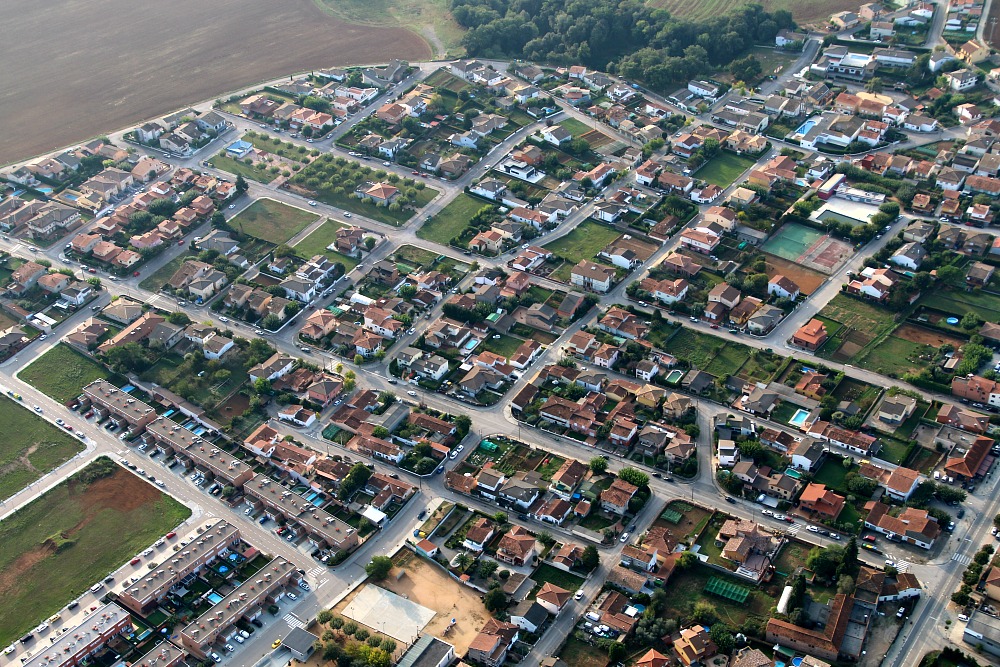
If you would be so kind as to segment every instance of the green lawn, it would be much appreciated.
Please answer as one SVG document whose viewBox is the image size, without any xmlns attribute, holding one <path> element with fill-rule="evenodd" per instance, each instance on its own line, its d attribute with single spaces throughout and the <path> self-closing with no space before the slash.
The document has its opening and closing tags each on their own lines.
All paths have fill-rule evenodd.
<svg viewBox="0 0 1000 667">
<path fill-rule="evenodd" d="M 750 356 L 751 349 L 740 343 L 728 342 L 716 337 L 698 332 L 689 328 L 683 327 L 662 347 L 678 358 L 687 361 L 698 368 L 712 374 L 722 375 L 731 374 L 741 367 Z"/>
<path fill-rule="evenodd" d="M 703 591 L 708 581 L 713 576 L 744 585 L 741 581 L 726 576 L 699 564 L 687 570 L 677 572 L 672 576 L 667 588 L 668 596 L 667 607 L 663 615 L 664 618 L 686 619 L 691 612 L 695 603 L 702 600 L 710 602 L 716 609 L 720 619 L 734 627 L 740 627 L 750 615 L 766 621 L 771 607 L 776 604 L 775 600 L 759 590 L 753 590 L 744 604 L 738 604 L 719 596 L 709 594 Z"/>
<path fill-rule="evenodd" d="M 933 348 L 927 345 L 914 342 L 893 336 L 888 336 L 875 347 L 870 349 L 864 357 L 854 359 L 855 365 L 892 377 L 899 377 L 906 373 L 919 370 L 927 366 L 929 362 L 918 359 L 920 354 L 933 353 Z"/>
<path fill-rule="evenodd" d="M 559 653 L 559 657 L 564 663 L 573 667 L 605 667 L 609 664 L 608 655 L 605 651 L 595 647 L 570 635 L 566 640 Z"/>
<path fill-rule="evenodd" d="M 4 613 L 0 625 L 0 644 L 6 645 L 45 619 L 191 515 L 190 510 L 146 481 L 103 457 L 84 470 L 92 478 L 100 470 L 111 471 L 109 476 L 86 483 L 79 473 L 19 510 L 0 524 L 0 569 L 5 575 L 0 581 L 0 596 L 4 601 Z"/>
<path fill-rule="evenodd" d="M 554 567 L 546 563 L 542 563 L 530 577 L 539 585 L 547 582 L 565 589 L 574 592 L 582 586 L 584 582 L 583 578 Z"/>
<path fill-rule="evenodd" d="M 846 495 L 849 493 L 846 487 L 845 480 L 847 473 L 851 471 L 845 468 L 842 463 L 842 459 L 836 456 L 829 456 L 821 467 L 816 471 L 813 481 L 817 483 L 823 484 L 828 488 L 836 492 Z"/>
<path fill-rule="evenodd" d="M 820 314 L 822 317 L 834 320 L 844 325 L 866 333 L 874 338 L 892 329 L 895 325 L 893 313 L 858 299 L 842 294 L 837 294 L 823 309 Z"/>
<path fill-rule="evenodd" d="M 430 220 L 424 223 L 416 233 L 419 238 L 442 244 L 447 245 L 465 229 L 469 221 L 478 210 L 484 206 L 489 206 L 489 202 L 461 193 L 442 210 Z"/>
<path fill-rule="evenodd" d="M 724 151 L 720 151 L 716 156 L 702 166 L 696 173 L 696 177 L 700 179 L 724 188 L 730 185 L 745 171 L 755 163 L 753 159 Z"/>
<path fill-rule="evenodd" d="M 583 122 L 574 118 L 568 118 L 557 123 L 569 132 L 575 137 L 579 137 L 589 132 L 592 128 Z"/>
<path fill-rule="evenodd" d="M 543 247 L 567 261 L 570 269 L 581 260 L 593 260 L 599 252 L 619 237 L 620 233 L 616 230 L 591 220 L 585 220 L 569 233 Z"/>
<path fill-rule="evenodd" d="M 268 172 L 267 168 L 259 168 L 253 165 L 249 165 L 244 162 L 235 160 L 227 155 L 223 152 L 211 158 L 209 162 L 213 167 L 235 175 L 241 175 L 246 179 L 264 183 L 269 183 L 279 175 Z"/>
<path fill-rule="evenodd" d="M 172 259 L 158 269 L 140 282 L 140 288 L 155 292 L 160 290 L 180 267 L 188 260 L 196 259 L 196 254 L 191 252 L 183 253 Z"/>
<path fill-rule="evenodd" d="M 276 244 L 283 244 L 318 219 L 317 215 L 304 210 L 287 205 L 272 199 L 263 198 L 256 201 L 230 220 L 230 226 L 252 236 Z"/>
<path fill-rule="evenodd" d="M 331 219 L 328 219 L 318 228 L 295 245 L 296 253 L 304 259 L 308 259 L 317 254 L 324 255 L 332 261 L 344 263 L 347 271 L 352 270 L 360 260 L 326 248 L 336 240 L 336 232 L 347 225 Z"/>
<path fill-rule="evenodd" d="M 968 312 L 974 312 L 983 319 L 993 322 L 1000 322 L 1000 298 L 991 293 L 978 290 L 971 292 L 960 291 L 944 288 L 927 294 L 921 299 L 920 304 L 955 316 L 960 318 Z"/>
<path fill-rule="evenodd" d="M 500 339 L 494 339 L 492 335 L 488 337 L 484 343 L 484 349 L 493 352 L 509 359 L 524 341 L 517 337 L 501 334 L 495 334 L 500 335 Z"/>
<path fill-rule="evenodd" d="M 111 377 L 111 373 L 94 361 L 65 344 L 59 344 L 48 351 L 23 370 L 18 373 L 18 377 L 57 401 L 64 403 L 80 394 L 82 387 L 97 379 Z"/>
<path fill-rule="evenodd" d="M 0 422 L 5 426 L 5 437 L 0 443 L 0 499 L 9 497 L 46 473 L 62 464 L 85 448 L 79 440 L 34 414 L 31 410 L 4 396 L 0 396 Z"/>
</svg>

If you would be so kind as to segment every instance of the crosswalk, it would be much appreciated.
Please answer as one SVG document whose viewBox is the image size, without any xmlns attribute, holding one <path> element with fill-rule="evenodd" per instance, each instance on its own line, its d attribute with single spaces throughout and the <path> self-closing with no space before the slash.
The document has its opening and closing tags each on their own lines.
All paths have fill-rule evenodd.
<svg viewBox="0 0 1000 667">
<path fill-rule="evenodd" d="M 796 523 L 789 527 L 784 531 L 789 535 L 795 535 L 801 530 L 802 524 Z"/>
<path fill-rule="evenodd" d="M 287 613 L 282 619 L 292 628 L 304 628 L 306 624 L 292 613 Z"/>
<path fill-rule="evenodd" d="M 908 570 L 912 564 L 905 560 L 899 560 L 895 562 L 895 566 L 896 570 L 900 573 L 904 573 L 908 571 Z"/>
<path fill-rule="evenodd" d="M 956 562 L 963 566 L 969 564 L 972 560 L 970 556 L 956 553 L 952 556 L 951 560 Z"/>
<path fill-rule="evenodd" d="M 322 566 L 317 566 L 307 571 L 306 575 L 307 579 L 313 580 L 326 572 L 326 568 Z"/>
</svg>

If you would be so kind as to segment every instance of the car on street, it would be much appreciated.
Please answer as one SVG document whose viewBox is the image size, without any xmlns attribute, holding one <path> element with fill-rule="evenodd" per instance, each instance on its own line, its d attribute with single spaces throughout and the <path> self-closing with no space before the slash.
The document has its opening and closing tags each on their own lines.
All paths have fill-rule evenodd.
<svg viewBox="0 0 1000 667">
<path fill-rule="evenodd" d="M 726 496 L 725 498 L 726 502 L 730 503 L 731 504 L 736 504 L 737 501 L 734 498 L 730 496 Z"/>
<path fill-rule="evenodd" d="M 343 215 L 347 218 L 351 218 L 352 216 L 353 215 L 349 212 L 344 212 Z"/>
<path fill-rule="evenodd" d="M 317 206 L 317 202 L 313 200 L 310 200 L 308 203 L 309 206 L 313 206 L 313 207 Z"/>
<path fill-rule="evenodd" d="M 289 599 L 293 601 L 297 601 L 298 597 L 293 593 L 289 592 L 285 594 Z"/>
<path fill-rule="evenodd" d="M 811 525 L 807 526 L 807 528 L 808 532 L 818 533 L 819 531 L 818 527 Z"/>
<path fill-rule="evenodd" d="M 282 643 L 280 639 L 276 639 L 271 645 L 272 649 L 275 649 L 282 645 L 280 644 Z"/>
<path fill-rule="evenodd" d="M 406 392 L 409 396 L 413 397 L 417 396 L 417 393 L 415 391 L 411 390 L 410 390 Z"/>
<path fill-rule="evenodd" d="M 578 601 L 582 599 L 584 594 L 582 590 L 577 590 L 575 594 L 574 595 L 574 600 L 578 600 Z"/>
</svg>

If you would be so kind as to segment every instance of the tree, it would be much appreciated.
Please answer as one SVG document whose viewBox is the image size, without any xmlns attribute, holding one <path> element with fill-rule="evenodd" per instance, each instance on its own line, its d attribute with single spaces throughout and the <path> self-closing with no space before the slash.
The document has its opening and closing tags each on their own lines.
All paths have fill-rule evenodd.
<svg viewBox="0 0 1000 667">
<path fill-rule="evenodd" d="M 973 311 L 967 311 L 960 320 L 960 325 L 964 330 L 970 331 L 979 328 L 981 320 L 977 313 Z"/>
<path fill-rule="evenodd" d="M 333 616 L 332 612 L 328 610 L 321 610 L 317 615 L 317 621 L 322 624 L 327 624 L 332 620 Z"/>
<path fill-rule="evenodd" d="M 838 547 L 829 547 L 825 548 L 815 547 L 809 552 L 806 562 L 806 566 L 822 579 L 829 580 L 835 575 L 840 564 L 843 559 L 843 549 Z"/>
<path fill-rule="evenodd" d="M 507 605 L 507 598 L 501 588 L 493 588 L 485 594 L 483 601 L 485 608 L 490 612 L 495 614 L 505 609 Z"/>
<path fill-rule="evenodd" d="M 236 191 L 238 195 L 241 195 L 248 191 L 249 185 L 245 178 L 240 174 L 238 174 L 234 186 Z"/>
<path fill-rule="evenodd" d="M 498 511 L 493 514 L 491 518 L 498 524 L 503 524 L 508 522 L 508 515 L 502 511 Z"/>
<path fill-rule="evenodd" d="M 848 541 L 843 549 L 843 553 L 842 560 L 837 571 L 838 575 L 845 575 L 856 576 L 860 569 L 859 551 L 856 537 L 851 537 Z"/>
<path fill-rule="evenodd" d="M 581 564 L 586 570 L 591 571 L 595 570 L 600 565 L 600 556 L 598 551 L 594 545 L 589 545 L 585 547 L 581 556 Z"/>
<path fill-rule="evenodd" d="M 472 564 L 473 560 L 472 556 L 466 552 L 462 552 L 457 555 L 455 559 L 455 563 L 457 568 L 464 572 L 468 567 Z"/>
<path fill-rule="evenodd" d="M 994 526 L 1000 528 L 1000 514 L 996 514 L 993 520 Z"/>
<path fill-rule="evenodd" d="M 370 251 L 373 249 L 376 244 L 376 241 L 374 237 L 369 236 L 365 238 L 364 243 L 367 250 Z"/>
<path fill-rule="evenodd" d="M 691 616 L 691 620 L 696 623 L 704 625 L 713 625 L 718 619 L 718 613 L 716 607 L 710 603 L 704 600 L 700 600 L 693 605 Z"/>
<path fill-rule="evenodd" d="M 684 551 L 677 560 L 677 566 L 682 570 L 689 569 L 698 563 L 698 558 L 692 551 Z"/>
<path fill-rule="evenodd" d="M 261 377 L 254 382 L 253 387 L 254 392 L 258 395 L 270 394 L 272 389 L 270 381 L 266 378 Z"/>
<path fill-rule="evenodd" d="M 603 474 L 608 469 L 608 460 L 599 456 L 597 457 L 593 457 L 589 462 L 589 466 L 592 472 L 596 474 Z"/>
<path fill-rule="evenodd" d="M 477 570 L 479 577 L 483 579 L 488 579 L 498 569 L 499 565 L 497 561 L 489 559 L 484 559 L 479 562 Z"/>
<path fill-rule="evenodd" d="M 944 283 L 953 283 L 962 279 L 964 273 L 962 269 L 956 266 L 950 265 L 945 265 L 937 269 L 937 276 L 940 281 Z"/>
<path fill-rule="evenodd" d="M 729 654 L 734 650 L 736 642 L 732 628 L 727 624 L 723 622 L 719 622 L 711 625 L 710 637 L 722 654 Z"/>
<path fill-rule="evenodd" d="M 469 432 L 472 426 L 472 422 L 471 418 L 463 414 L 457 416 L 453 419 L 453 423 L 456 429 L 456 434 L 459 440 L 463 439 Z"/>
<path fill-rule="evenodd" d="M 878 77 L 873 77 L 866 85 L 865 87 L 868 92 L 875 93 L 877 94 L 882 92 L 884 85 L 882 79 Z"/>
<path fill-rule="evenodd" d="M 756 80 L 762 73 L 762 66 L 758 59 L 751 54 L 745 57 L 731 62 L 729 67 L 729 71 L 737 81 L 752 82 Z"/>
<path fill-rule="evenodd" d="M 392 561 L 390 557 L 382 555 L 378 555 L 373 557 L 369 563 L 364 567 L 368 576 L 377 581 L 385 579 L 388 575 L 392 568 Z"/>
<path fill-rule="evenodd" d="M 632 467 L 624 467 L 618 473 L 618 478 L 635 486 L 641 488 L 648 486 L 649 480 L 650 479 L 648 475 Z"/>
<path fill-rule="evenodd" d="M 854 578 L 848 575 L 840 576 L 838 580 L 837 592 L 847 595 L 853 593 L 855 586 Z"/>
</svg>

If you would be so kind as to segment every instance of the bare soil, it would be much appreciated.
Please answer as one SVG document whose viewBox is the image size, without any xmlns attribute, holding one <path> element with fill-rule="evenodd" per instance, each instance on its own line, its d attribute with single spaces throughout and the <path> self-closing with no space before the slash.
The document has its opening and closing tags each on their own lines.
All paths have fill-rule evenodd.
<svg viewBox="0 0 1000 667">
<path fill-rule="evenodd" d="M 946 334 L 910 324 L 904 324 L 897 329 L 892 335 L 912 342 L 929 345 L 935 347 L 939 347 L 944 344 L 949 344 L 956 348 L 961 347 L 964 343 L 959 339 Z"/>
<path fill-rule="evenodd" d="M 383 62 L 392 57 L 416 60 L 429 56 L 429 45 L 419 36 L 403 28 L 393 29 L 346 24 L 319 9 L 312 0 L 211 0 L 174 0 L 153 5 L 129 0 L 61 0 L 41 3 L 34 0 L 6 0 L 0 28 L 0 134 L 0 164 L 22 159 L 96 136 L 215 96 L 294 71 L 345 65 Z"/>
<path fill-rule="evenodd" d="M 767 267 L 766 272 L 771 279 L 776 275 L 783 275 L 797 284 L 804 295 L 810 295 L 824 283 L 828 276 L 777 256 L 768 254 L 766 260 Z"/>
<path fill-rule="evenodd" d="M 445 640 L 455 646 L 456 654 L 464 656 L 470 644 L 489 617 L 476 590 L 460 585 L 438 569 L 407 550 L 402 550 L 396 559 L 396 565 L 404 570 L 403 576 L 396 581 L 396 569 L 379 585 L 410 600 L 438 612 L 425 628 L 425 632 Z M 454 617 L 457 621 L 450 631 L 446 631 Z"/>
</svg>

